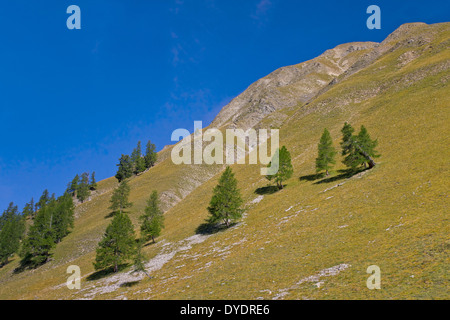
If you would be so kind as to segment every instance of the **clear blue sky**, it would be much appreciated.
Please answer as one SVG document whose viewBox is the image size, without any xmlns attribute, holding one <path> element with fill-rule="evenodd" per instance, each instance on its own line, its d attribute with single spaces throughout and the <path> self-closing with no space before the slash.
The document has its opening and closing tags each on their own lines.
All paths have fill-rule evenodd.
<svg viewBox="0 0 450 320">
<path fill-rule="evenodd" d="M 192 130 L 193 120 L 203 120 L 206 126 L 224 105 L 255 81 L 280 67 L 308 60 L 339 44 L 354 41 L 381 41 L 402 23 L 419 21 L 429 23 L 449 21 L 450 2 L 439 0 L 417 1 L 392 1 L 366 0 L 344 1 L 256 0 L 133 0 L 53 0 L 29 1 L 2 1 L 0 8 L 0 137 L 0 213 L 12 200 L 21 207 L 33 197 L 37 200 L 45 187 L 59 196 L 76 173 L 96 171 L 98 180 L 115 175 L 117 160 L 122 153 L 129 154 L 139 140 L 152 140 L 159 150 L 169 143 L 172 131 L 180 127 Z M 372 4 L 380 5 L 382 12 L 382 30 L 368 30 L 366 8 Z M 81 30 L 67 30 L 67 7 L 73 3 L 81 8 Z"/>
</svg>

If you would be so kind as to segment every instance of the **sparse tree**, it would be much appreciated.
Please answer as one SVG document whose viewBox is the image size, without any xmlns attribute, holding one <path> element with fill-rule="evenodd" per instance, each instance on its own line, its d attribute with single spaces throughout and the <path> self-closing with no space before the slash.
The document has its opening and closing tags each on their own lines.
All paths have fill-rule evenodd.
<svg viewBox="0 0 450 320">
<path fill-rule="evenodd" d="M 268 167 L 272 167 L 272 163 L 276 163 L 278 160 L 279 167 L 277 174 L 265 176 L 270 181 L 275 181 L 279 190 L 283 189 L 283 182 L 287 180 L 292 177 L 293 171 L 293 167 L 291 163 L 291 157 L 289 152 L 285 146 L 282 146 L 278 153 L 278 159 L 276 159 L 277 155 L 275 154 L 271 162 L 269 163 Z"/>
<path fill-rule="evenodd" d="M 353 170 L 362 165 L 366 166 L 368 162 L 369 168 L 373 168 L 376 164 L 373 158 L 379 157 L 379 154 L 374 149 L 377 145 L 378 142 L 371 140 L 369 134 L 364 126 L 361 127 L 361 130 L 358 136 L 353 135 L 354 131 L 355 131 L 351 125 L 345 122 L 343 129 L 341 130 L 343 137 L 341 144 L 342 150 L 342 155 L 345 156 L 343 162 L 346 166 L 351 168 Z"/>
<path fill-rule="evenodd" d="M 325 170 L 328 177 L 329 171 L 332 167 L 335 162 L 334 158 L 337 152 L 333 146 L 332 138 L 328 130 L 325 128 L 319 143 L 318 148 L 318 156 L 316 159 L 316 172 L 318 173 Z"/>
<path fill-rule="evenodd" d="M 134 148 L 133 152 L 131 154 L 131 159 L 134 164 L 136 164 L 137 160 L 142 157 L 141 141 L 138 141 L 136 148 Z"/>
<path fill-rule="evenodd" d="M 148 273 L 145 267 L 145 262 L 144 257 L 142 254 L 143 241 L 141 239 L 137 244 L 136 254 L 134 260 L 134 266 L 133 264 L 134 269 L 133 272 L 136 273 L 143 273 L 150 279 L 152 278 Z"/>
<path fill-rule="evenodd" d="M 12 202 L 6 211 L 2 215 L 0 221 L 0 267 L 7 263 L 10 256 L 17 252 L 19 248 L 21 240 L 25 231 L 25 222 L 24 217 L 20 215 L 17 207 Z"/>
<path fill-rule="evenodd" d="M 0 231 L 6 222 L 7 221 L 11 220 L 17 213 L 18 211 L 18 207 L 13 204 L 15 203 L 11 202 L 10 202 L 8 207 L 3 213 L 0 217 Z"/>
<path fill-rule="evenodd" d="M 128 184 L 127 180 L 123 180 L 119 185 L 114 191 L 110 201 L 112 205 L 108 208 L 114 211 L 112 212 L 118 213 L 122 213 L 124 209 L 131 207 L 133 205 L 128 200 L 130 192 L 130 187 Z"/>
<path fill-rule="evenodd" d="M 136 175 L 144 171 L 145 171 L 145 161 L 143 157 L 142 156 L 141 141 L 139 141 L 136 148 L 133 151 L 131 155 L 131 161 L 133 162 L 134 172 Z"/>
<path fill-rule="evenodd" d="M 98 190 L 97 189 L 97 183 L 95 177 L 95 171 L 91 174 L 90 189 L 92 191 Z"/>
<path fill-rule="evenodd" d="M 94 265 L 95 270 L 99 270 L 113 267 L 114 272 L 118 272 L 120 265 L 125 263 L 134 257 L 136 253 L 136 244 L 134 231 L 132 223 L 127 214 L 124 213 L 120 213 L 115 215 L 111 223 L 107 228 L 105 233 L 96 251 L 96 258 Z"/>
<path fill-rule="evenodd" d="M 74 209 L 75 209 L 72 196 L 67 192 L 60 197 L 59 197 L 52 209 L 53 210 L 52 229 L 53 234 L 55 243 L 59 243 L 63 238 L 69 234 L 69 230 L 74 227 Z"/>
<path fill-rule="evenodd" d="M 154 166 L 157 160 L 157 156 L 156 149 L 155 145 L 150 142 L 149 140 L 146 146 L 146 153 L 144 159 L 146 168 L 150 168 Z"/>
<path fill-rule="evenodd" d="M 145 171 L 146 169 L 145 163 L 145 159 L 142 157 L 141 157 L 137 159 L 135 166 L 135 174 L 137 175 Z"/>
<path fill-rule="evenodd" d="M 129 155 L 122 155 L 120 159 L 119 158 L 118 170 L 115 176 L 119 183 L 120 183 L 126 179 L 130 178 L 133 174 L 133 163 Z"/>
<path fill-rule="evenodd" d="M 222 175 L 217 186 L 213 189 L 213 196 L 210 202 L 208 209 L 210 216 L 208 220 L 209 224 L 215 224 L 221 221 L 229 228 L 231 222 L 241 219 L 243 211 L 241 207 L 243 203 L 239 189 L 237 187 L 237 181 L 230 167 L 228 166 Z"/>
<path fill-rule="evenodd" d="M 80 182 L 77 189 L 77 198 L 82 202 L 84 202 L 90 195 L 90 188 L 89 177 L 89 173 L 83 173 L 81 176 Z"/>
<path fill-rule="evenodd" d="M 23 267 L 29 267 L 34 268 L 46 262 L 51 255 L 51 251 L 58 242 L 69 233 L 70 228 L 73 228 L 74 216 L 74 208 L 72 195 L 67 192 L 56 200 L 52 199 L 37 212 L 33 225 L 30 228 L 27 236 L 24 241 L 20 254 L 22 258 L 21 263 Z"/>
<path fill-rule="evenodd" d="M 343 127 L 341 131 L 343 135 L 341 145 L 342 150 L 342 154 L 345 158 L 342 162 L 348 167 L 355 169 L 360 165 L 362 161 L 361 156 L 357 151 L 355 145 L 355 138 L 353 134 L 355 130 L 351 125 L 346 122 Z"/>
<path fill-rule="evenodd" d="M 35 213 L 35 209 L 34 200 L 33 197 L 24 207 L 23 212 L 23 216 L 26 217 L 34 218 Z"/>
<path fill-rule="evenodd" d="M 27 237 L 24 241 L 20 254 L 22 258 L 21 263 L 22 266 L 26 266 L 34 268 L 44 263 L 49 259 L 51 250 L 55 245 L 55 235 L 52 228 L 53 224 L 53 208 L 51 208 L 54 204 L 50 203 L 40 208 L 34 220 L 34 224 L 30 228 Z"/>
<path fill-rule="evenodd" d="M 159 207 L 159 202 L 158 195 L 157 191 L 153 191 L 149 199 L 148 199 L 144 214 L 140 217 L 141 225 L 141 235 L 142 239 L 146 242 L 152 239 L 153 243 L 155 242 L 155 238 L 159 236 L 164 225 L 164 216 L 162 211 Z"/>
<path fill-rule="evenodd" d="M 367 130 L 363 125 L 361 128 L 356 140 L 357 142 L 357 149 L 362 156 L 364 160 L 363 164 L 366 168 L 366 162 L 369 168 L 373 168 L 376 164 L 374 158 L 381 157 L 375 149 L 378 144 L 378 140 L 371 140 L 370 136 Z"/>
<path fill-rule="evenodd" d="M 37 210 L 39 210 L 46 206 L 49 202 L 50 202 L 51 198 L 47 189 L 45 189 L 39 200 L 36 205 Z"/>
<path fill-rule="evenodd" d="M 68 185 L 68 187 L 66 191 L 72 195 L 72 196 L 76 196 L 76 193 L 79 185 L 80 179 L 79 175 L 77 174 L 73 179 Z"/>
</svg>

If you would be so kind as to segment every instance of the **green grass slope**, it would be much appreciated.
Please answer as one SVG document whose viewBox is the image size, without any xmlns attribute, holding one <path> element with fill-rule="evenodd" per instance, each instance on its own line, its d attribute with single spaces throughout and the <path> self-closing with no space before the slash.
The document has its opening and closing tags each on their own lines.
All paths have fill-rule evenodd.
<svg viewBox="0 0 450 320">
<path fill-rule="evenodd" d="M 162 161 L 154 168 L 131 181 L 131 201 L 135 203 L 130 213 L 137 229 L 137 218 L 153 188 L 164 195 L 166 226 L 157 243 L 144 248 L 151 279 L 128 274 L 129 268 L 115 275 L 94 275 L 95 248 L 111 218 L 107 218 L 110 192 L 117 185 L 114 178 L 99 182 L 99 194 L 90 201 L 77 207 L 74 231 L 56 247 L 52 261 L 35 270 L 14 274 L 19 258 L 0 269 L 0 298 L 7 299 L 349 299 L 449 299 L 449 228 L 448 218 L 450 87 L 450 23 L 413 26 L 389 38 L 389 48 L 366 66 L 349 75 L 342 75 L 335 84 L 311 101 L 278 111 L 261 122 L 260 127 L 270 126 L 271 116 L 284 120 L 280 127 L 281 144 L 286 145 L 291 152 L 295 173 L 284 190 L 273 193 L 256 165 L 233 165 L 246 205 L 245 215 L 240 223 L 228 230 L 212 234 L 197 234 L 196 230 L 208 216 L 207 207 L 223 166 L 174 166 L 168 157 L 170 147 L 161 154 Z M 382 155 L 374 169 L 350 176 L 340 173 L 343 168 L 340 159 L 330 177 L 316 179 L 314 165 L 318 142 L 324 127 L 328 128 L 338 149 L 341 137 L 340 130 L 346 120 L 356 128 L 365 125 L 372 137 L 379 140 L 378 150 Z M 65 285 L 68 265 L 80 265 L 83 278 L 80 290 L 69 290 Z M 367 269 L 371 264 L 381 267 L 381 290 L 369 290 L 366 285 Z"/>
</svg>

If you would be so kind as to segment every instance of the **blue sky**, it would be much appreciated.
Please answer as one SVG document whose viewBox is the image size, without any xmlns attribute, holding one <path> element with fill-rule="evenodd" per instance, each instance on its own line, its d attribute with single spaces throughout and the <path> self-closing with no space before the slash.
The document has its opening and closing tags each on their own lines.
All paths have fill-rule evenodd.
<svg viewBox="0 0 450 320">
<path fill-rule="evenodd" d="M 0 212 L 12 201 L 21 207 L 33 197 L 37 200 L 45 188 L 59 196 L 76 173 L 96 171 L 98 180 L 115 175 L 117 160 L 122 153 L 129 154 L 139 140 L 152 140 L 159 150 L 169 143 L 172 131 L 178 128 L 193 129 L 193 120 L 202 120 L 208 125 L 221 108 L 255 81 L 280 67 L 308 60 L 339 44 L 354 41 L 381 41 L 401 24 L 408 22 L 436 23 L 449 20 L 450 2 L 439 0 L 417 1 L 372 1 L 228 0 L 151 0 L 147 1 L 79 0 L 29 1 L 2 1 L 0 8 L 0 108 Z M 382 30 L 368 30 L 366 8 L 372 4 L 380 5 L 382 13 Z M 67 7 L 74 4 L 81 8 L 81 30 L 67 30 Z"/>
</svg>

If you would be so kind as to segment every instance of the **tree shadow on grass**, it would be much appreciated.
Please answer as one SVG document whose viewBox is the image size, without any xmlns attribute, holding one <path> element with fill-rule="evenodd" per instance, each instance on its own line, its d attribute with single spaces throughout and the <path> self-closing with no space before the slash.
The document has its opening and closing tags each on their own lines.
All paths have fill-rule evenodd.
<svg viewBox="0 0 450 320">
<path fill-rule="evenodd" d="M 218 224 L 202 223 L 196 230 L 196 234 L 203 235 L 211 235 L 220 232 L 226 231 L 226 230 L 231 228 L 236 225 L 238 224 L 236 223 L 231 223 L 228 228 L 225 224 Z"/>
<path fill-rule="evenodd" d="M 109 267 L 111 268 L 104 269 L 93 273 L 87 277 L 88 282 L 89 281 L 92 281 L 99 280 L 112 274 L 114 274 L 114 269 L 113 267 Z M 119 265 L 118 271 L 120 272 L 121 271 L 128 267 L 128 264 L 121 264 L 123 265 Z"/>
<path fill-rule="evenodd" d="M 155 243 L 153 240 L 149 240 L 149 241 L 143 244 L 143 247 L 148 247 L 156 244 L 156 240 Z"/>
<path fill-rule="evenodd" d="M 9 264 L 13 261 L 15 260 L 13 259 L 14 260 L 9 260 L 8 258 L 8 261 L 1 263 L 0 264 L 0 269 Z"/>
<path fill-rule="evenodd" d="M 314 174 L 302 176 L 298 179 L 301 181 L 313 181 L 321 179 L 326 175 L 323 173 L 317 173 L 319 174 Z"/>
<path fill-rule="evenodd" d="M 107 219 L 112 218 L 115 216 L 116 212 L 112 211 L 114 212 L 111 212 L 103 218 Z"/>
<path fill-rule="evenodd" d="M 315 184 L 331 183 L 334 182 L 345 179 L 348 179 L 359 173 L 360 173 L 370 169 L 367 168 L 363 168 L 359 169 L 350 169 L 338 170 L 339 175 L 329 177 L 314 183 Z"/>
<path fill-rule="evenodd" d="M 19 262 L 19 264 L 13 271 L 14 274 L 18 274 L 23 272 L 27 270 L 33 270 L 38 268 L 42 266 L 46 263 L 52 260 L 50 256 L 46 257 L 48 258 L 39 262 L 33 262 L 31 259 L 31 255 L 26 255 L 26 256 L 22 258 Z"/>
<path fill-rule="evenodd" d="M 24 272 L 25 270 L 30 268 L 31 269 L 27 264 L 21 263 L 20 262 L 19 266 L 16 267 L 13 271 L 14 274 L 18 274 Z"/>
<path fill-rule="evenodd" d="M 139 281 L 132 281 L 123 283 L 119 286 L 122 287 L 129 288 L 134 286 L 140 283 L 140 279 Z"/>
<path fill-rule="evenodd" d="M 262 187 L 255 190 L 255 193 L 259 195 L 266 195 L 273 194 L 281 190 L 276 186 L 265 186 L 267 187 Z"/>
</svg>

